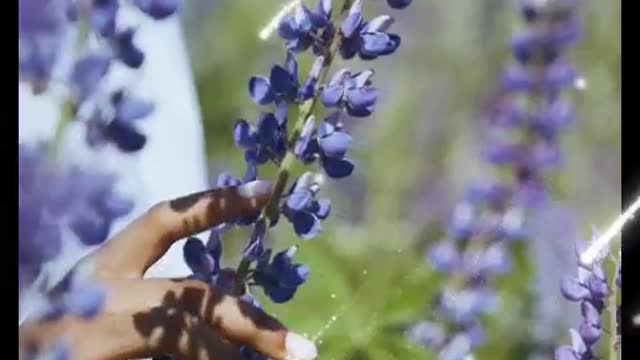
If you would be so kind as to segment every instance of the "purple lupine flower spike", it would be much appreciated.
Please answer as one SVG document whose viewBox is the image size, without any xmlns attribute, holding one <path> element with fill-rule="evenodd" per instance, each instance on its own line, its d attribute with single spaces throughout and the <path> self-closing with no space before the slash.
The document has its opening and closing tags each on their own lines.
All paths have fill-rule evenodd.
<svg viewBox="0 0 640 360">
<path fill-rule="evenodd" d="M 543 205 L 548 196 L 545 187 L 545 173 L 562 165 L 562 153 L 558 142 L 559 136 L 575 119 L 573 106 L 561 95 L 562 91 L 574 85 L 579 76 L 575 68 L 565 58 L 563 53 L 580 38 L 575 14 L 576 4 L 558 0 L 551 0 L 544 3 L 524 1 L 523 14 L 530 28 L 527 32 L 516 35 L 512 42 L 512 51 L 517 62 L 503 73 L 501 95 L 491 105 L 487 115 L 490 126 L 499 131 L 520 132 L 523 136 L 512 142 L 497 139 L 486 145 L 485 159 L 493 166 L 511 171 L 513 181 L 471 185 L 463 202 L 456 206 L 448 225 L 448 238 L 434 244 L 427 252 L 427 259 L 435 269 L 455 279 L 437 295 L 435 320 L 443 323 L 448 331 L 440 342 L 422 342 L 435 351 L 440 359 L 461 359 L 473 352 L 485 342 L 479 320 L 482 315 L 495 311 L 499 300 L 490 285 L 493 278 L 511 271 L 512 261 L 509 249 L 511 242 L 523 239 L 527 234 L 526 210 Z M 602 270 L 595 270 L 591 275 L 565 279 L 562 288 L 563 294 L 574 301 L 590 300 L 582 309 L 585 320 L 575 333 L 578 337 L 572 348 L 562 349 L 561 354 L 584 355 L 601 334 L 601 326 L 599 318 L 607 288 Z M 524 94 L 531 106 L 525 108 L 519 100 Z M 328 93 L 325 100 L 339 99 Z M 473 331 L 469 331 L 469 324 L 474 324 Z"/>
<path fill-rule="evenodd" d="M 224 174 L 219 179 L 219 186 L 236 186 L 249 180 L 256 180 L 260 167 L 272 164 L 278 167 L 274 192 L 264 211 L 249 219 L 237 219 L 224 225 L 224 231 L 218 228 L 212 230 L 213 244 L 218 244 L 222 233 L 235 227 L 253 226 L 249 241 L 235 270 L 214 268 L 212 277 L 198 276 L 204 257 L 197 254 L 207 251 L 196 241 L 185 247 L 185 254 L 190 253 L 187 262 L 194 270 L 194 277 L 228 290 L 254 306 L 260 306 L 251 294 L 252 287 L 260 287 L 271 301 L 278 303 L 291 301 L 310 274 L 310 268 L 292 261 L 297 247 L 278 252 L 268 247 L 268 228 L 277 225 L 282 216 L 292 225 L 293 232 L 302 240 L 309 240 L 322 235 L 322 224 L 331 214 L 331 201 L 317 197 L 325 176 L 308 170 L 298 178 L 290 179 L 293 162 L 298 161 L 309 168 L 318 166 L 329 178 L 338 179 L 350 176 L 355 171 L 355 163 L 347 156 L 354 140 L 342 123 L 345 113 L 355 118 L 364 118 L 374 113 L 379 94 L 373 84 L 373 70 L 341 70 L 331 75 L 328 71 L 337 54 L 347 59 L 357 56 L 369 60 L 394 53 L 400 45 L 400 36 L 389 32 L 393 19 L 386 14 L 368 20 L 364 18 L 361 0 L 346 0 L 341 7 L 334 7 L 335 0 L 319 0 L 312 10 L 302 3 L 297 4 L 294 12 L 283 16 L 276 30 L 286 45 L 285 63 L 273 65 L 268 76 L 253 76 L 248 81 L 248 93 L 254 103 L 260 107 L 275 106 L 275 110 L 264 110 L 254 124 L 242 119 L 235 122 L 233 134 L 235 145 L 244 153 L 247 170 L 244 181 Z M 316 57 L 306 79 L 302 78 L 296 56 L 310 49 Z M 325 118 L 316 122 L 313 109 L 323 105 L 330 114 Z M 244 347 L 241 352 L 246 359 L 265 359 L 250 349 Z M 388 1 L 391 7 L 398 9 L 408 6 L 411 1 Z M 486 261 L 486 268 L 497 267 L 494 253 Z M 288 119 L 291 113 L 296 114 L 296 118 Z M 289 127 L 289 120 L 296 122 Z"/>
</svg>

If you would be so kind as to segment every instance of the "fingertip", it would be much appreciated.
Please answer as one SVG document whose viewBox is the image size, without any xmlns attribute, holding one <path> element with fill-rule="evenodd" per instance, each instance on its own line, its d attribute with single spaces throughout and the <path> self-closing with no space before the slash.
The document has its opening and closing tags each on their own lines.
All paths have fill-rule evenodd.
<svg viewBox="0 0 640 360">
<path fill-rule="evenodd" d="M 244 213 L 249 212 L 253 212 L 266 206 L 273 190 L 272 182 L 264 180 L 257 180 L 246 183 L 237 187 L 237 193 L 242 200 L 242 204 L 241 211 Z"/>
<path fill-rule="evenodd" d="M 257 197 L 269 196 L 272 191 L 272 185 L 270 181 L 264 180 L 258 180 L 246 183 L 239 186 L 237 191 L 240 196 L 246 199 Z"/>
<path fill-rule="evenodd" d="M 286 360 L 312 360 L 317 358 L 318 354 L 317 347 L 313 342 L 306 338 L 302 336 L 292 332 L 288 332 L 285 339 L 285 344 L 287 355 Z"/>
</svg>

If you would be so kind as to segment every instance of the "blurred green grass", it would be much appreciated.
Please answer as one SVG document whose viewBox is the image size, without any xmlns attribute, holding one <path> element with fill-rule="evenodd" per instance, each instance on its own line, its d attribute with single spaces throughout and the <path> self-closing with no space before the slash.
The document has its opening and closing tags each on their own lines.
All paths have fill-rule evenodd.
<svg viewBox="0 0 640 360">
<path fill-rule="evenodd" d="M 397 55 L 372 63 L 350 62 L 351 69 L 372 66 L 376 71 L 375 83 L 382 93 L 376 115 L 348 124 L 357 135 L 353 155 L 358 164 L 355 179 L 342 184 L 331 182 L 324 191 L 334 201 L 334 216 L 324 223 L 325 235 L 302 245 L 298 258 L 312 268 L 311 278 L 292 302 L 282 305 L 265 304 L 267 309 L 296 331 L 319 337 L 322 359 L 430 359 L 434 356 L 407 342 L 396 329 L 429 313 L 428 301 L 442 283 L 442 277 L 433 273 L 422 258 L 426 245 L 444 236 L 440 225 L 467 183 L 490 171 L 477 160 L 478 116 L 502 68 L 509 60 L 508 41 L 513 31 L 521 27 L 516 1 L 499 0 L 455 1 L 416 0 L 408 12 L 392 12 L 397 19 L 394 29 L 403 36 L 403 44 Z M 550 176 L 554 199 L 575 211 L 587 238 L 592 224 L 603 225 L 620 210 L 620 2 L 586 1 L 582 12 L 586 27 L 585 39 L 572 56 L 588 80 L 588 91 L 575 98 L 581 121 L 562 140 L 566 153 L 566 166 Z M 185 22 L 205 126 L 207 151 L 212 173 L 228 169 L 239 175 L 244 171 L 243 157 L 232 145 L 232 127 L 236 118 L 256 119 L 258 111 L 247 94 L 248 77 L 269 72 L 270 65 L 284 61 L 283 45 L 276 37 L 261 42 L 256 34 L 281 5 L 282 1 L 246 0 L 230 1 L 218 0 L 205 16 L 194 1 Z M 478 355 L 479 359 L 522 359 L 530 348 L 531 316 L 534 297 L 530 284 L 536 272 L 525 244 L 516 250 L 517 271 L 497 281 L 503 301 L 499 316 L 488 319 L 489 343 Z M 226 241 L 225 259 L 231 266 L 245 243 L 248 234 L 236 231 Z M 268 236 L 278 249 L 296 242 L 288 223 L 283 222 Z M 370 0 L 366 7 L 371 14 L 387 11 L 383 0 Z M 308 69 L 311 60 L 308 55 L 301 59 L 301 75 Z M 263 173 L 264 177 L 273 176 L 274 168 Z M 559 340 L 567 340 L 566 332 L 559 335 Z"/>
</svg>

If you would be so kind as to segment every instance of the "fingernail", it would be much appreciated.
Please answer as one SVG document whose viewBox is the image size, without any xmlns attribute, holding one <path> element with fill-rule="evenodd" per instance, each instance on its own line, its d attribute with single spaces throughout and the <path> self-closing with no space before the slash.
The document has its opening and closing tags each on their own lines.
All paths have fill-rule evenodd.
<svg viewBox="0 0 640 360">
<path fill-rule="evenodd" d="M 239 186 L 237 190 L 239 195 L 245 198 L 252 198 L 263 195 L 269 195 L 272 191 L 272 185 L 270 181 L 262 180 L 256 180 Z"/>
<path fill-rule="evenodd" d="M 286 337 L 285 343 L 286 347 L 287 355 L 287 360 L 314 360 L 317 356 L 317 349 L 314 343 L 302 336 L 294 333 L 289 332 Z"/>
</svg>

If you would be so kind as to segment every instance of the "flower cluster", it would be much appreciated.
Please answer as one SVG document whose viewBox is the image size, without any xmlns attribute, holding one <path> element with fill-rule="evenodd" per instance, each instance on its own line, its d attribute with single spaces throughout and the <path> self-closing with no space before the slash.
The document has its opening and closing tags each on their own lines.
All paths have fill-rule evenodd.
<svg viewBox="0 0 640 360">
<path fill-rule="evenodd" d="M 597 344 L 604 333 L 603 314 L 606 309 L 610 310 L 609 314 L 610 330 L 608 334 L 611 340 L 612 351 L 616 351 L 615 347 L 619 347 L 620 335 L 620 306 L 618 302 L 618 294 L 621 289 L 621 259 L 617 258 L 617 267 L 612 280 L 608 283 L 603 264 L 609 254 L 609 249 L 605 249 L 598 254 L 591 265 L 585 265 L 581 259 L 584 249 L 576 248 L 578 271 L 577 276 L 567 275 L 563 278 L 560 289 L 563 297 L 569 301 L 580 304 L 582 319 L 577 331 L 573 328 L 569 330 L 571 337 L 571 344 L 558 347 L 555 352 L 555 360 L 589 360 L 598 358 L 596 354 Z"/>
<path fill-rule="evenodd" d="M 153 104 L 139 99 L 125 87 L 110 89 L 106 78 L 114 65 L 136 71 L 144 64 L 144 54 L 135 43 L 136 28 L 122 23 L 120 14 L 132 10 L 156 20 L 161 20 L 175 13 L 180 6 L 181 0 L 105 0 L 76 1 L 72 0 L 19 0 L 19 79 L 37 95 L 47 92 L 60 100 L 72 110 L 71 119 L 83 125 L 87 144 L 94 149 L 110 144 L 125 153 L 138 151 L 146 144 L 146 137 L 138 128 L 137 122 L 153 112 Z M 57 159 L 56 147 L 69 116 L 64 113 L 55 139 L 46 144 L 21 143 L 19 150 L 19 294 L 32 285 L 41 272 L 44 264 L 59 256 L 70 236 L 76 237 L 82 244 L 89 246 L 98 245 L 105 241 L 114 221 L 130 212 L 133 202 L 114 191 L 117 179 L 110 174 L 98 172 L 74 165 L 71 159 Z M 103 295 L 100 288 L 85 281 L 81 275 L 74 272 L 57 288 L 57 295 L 48 294 L 48 308 L 34 310 L 48 320 L 69 313 L 89 318 L 97 314 L 103 302 Z M 30 356 L 50 356 L 64 359 L 67 348 L 61 344 L 49 354 L 31 354 Z"/>
<path fill-rule="evenodd" d="M 19 255 L 20 290 L 29 285 L 39 273 L 43 264 L 59 255 L 62 245 L 65 232 L 69 231 L 85 245 L 98 245 L 105 241 L 114 220 L 127 214 L 133 207 L 133 202 L 114 191 L 115 178 L 107 174 L 94 173 L 76 166 L 58 166 L 52 162 L 44 144 L 30 145 L 21 143 L 19 150 Z"/>
<path fill-rule="evenodd" d="M 18 257 L 19 293 L 22 297 L 25 290 L 33 285 L 46 263 L 61 255 L 65 243 L 69 241 L 69 236 L 73 236 L 85 245 L 92 246 L 100 244 L 106 240 L 113 222 L 131 211 L 133 202 L 117 193 L 114 188 L 115 177 L 105 174 L 92 172 L 73 165 L 52 163 L 45 144 L 30 145 L 22 143 L 19 147 L 19 250 Z M 32 315 L 46 321 L 55 319 L 67 314 L 88 318 L 96 316 L 103 306 L 105 294 L 100 286 L 86 281 L 86 276 L 81 269 L 77 269 L 57 285 L 54 293 L 47 294 L 42 308 L 33 309 Z M 65 352 L 62 346 L 55 351 Z"/>
<path fill-rule="evenodd" d="M 527 237 L 525 213 L 527 209 L 542 205 L 547 197 L 544 182 L 544 172 L 561 164 L 561 154 L 558 137 L 573 121 L 575 116 L 572 104 L 562 91 L 582 82 L 575 69 L 567 59 L 565 50 L 577 42 L 580 34 L 576 11 L 577 1 L 555 0 L 540 2 L 524 0 L 521 7 L 523 17 L 528 25 L 528 31 L 513 37 L 512 51 L 516 61 L 503 73 L 500 99 L 491 106 L 488 116 L 492 133 L 500 134 L 500 139 L 494 140 L 487 147 L 486 160 L 496 168 L 510 170 L 513 181 L 483 183 L 470 186 L 464 201 L 456 207 L 449 222 L 447 239 L 438 242 L 428 250 L 427 259 L 434 268 L 447 275 L 450 279 L 433 302 L 436 308 L 434 321 L 422 322 L 409 331 L 409 336 L 421 344 L 438 352 L 440 359 L 460 360 L 484 343 L 482 328 L 479 322 L 482 315 L 495 311 L 499 299 L 489 284 L 492 278 L 510 271 L 512 266 L 509 251 L 510 243 Z"/>
<path fill-rule="evenodd" d="M 563 278 L 561 286 L 561 292 L 564 298 L 572 302 L 576 302 L 580 304 L 582 319 L 577 331 L 570 328 L 572 345 L 559 347 L 555 353 L 555 360 L 585 360 L 596 359 L 595 348 L 603 333 L 602 315 L 607 305 L 607 298 L 609 294 L 609 289 L 606 275 L 603 268 L 602 259 L 599 259 L 587 268 L 578 262 L 578 272 L 577 277 L 568 275 Z M 575 255 L 579 258 L 581 251 Z"/>
<path fill-rule="evenodd" d="M 336 55 L 348 60 L 358 55 L 362 60 L 371 60 L 394 53 L 400 45 L 400 36 L 389 31 L 393 21 L 392 16 L 382 15 L 367 21 L 362 12 L 363 0 L 344 0 L 341 7 L 336 7 L 331 0 L 319 0 L 313 11 L 302 4 L 296 5 L 295 12 L 284 16 L 277 27 L 278 34 L 286 43 L 286 57 L 283 65 L 273 65 L 268 76 L 254 76 L 249 79 L 248 91 L 251 98 L 262 110 L 255 125 L 243 119 L 237 121 L 234 128 L 234 140 L 237 147 L 244 152 L 247 171 L 242 180 L 223 173 L 218 180 L 218 187 L 235 186 L 258 178 L 259 169 L 264 166 L 275 165 L 278 169 L 272 196 L 263 212 L 251 219 L 241 219 L 214 228 L 207 245 L 196 239 L 190 239 L 184 247 L 185 260 L 194 273 L 194 277 L 226 290 L 258 306 L 256 299 L 251 294 L 251 287 L 260 287 L 268 298 L 275 303 L 286 302 L 293 298 L 297 290 L 309 277 L 310 268 L 294 261 L 297 245 L 272 255 L 273 251 L 263 243 L 268 228 L 276 225 L 282 217 L 291 224 L 296 235 L 303 240 L 313 239 L 322 233 L 321 223 L 331 214 L 330 200 L 318 197 L 324 175 L 336 179 L 345 178 L 353 173 L 356 164 L 346 156 L 353 139 L 346 131 L 342 121 L 349 116 L 362 118 L 373 114 L 378 97 L 376 88 L 372 86 L 373 71 L 368 69 L 361 71 L 339 70 L 329 77 L 329 70 Z M 235 226 L 253 226 L 251 237 L 236 268 L 220 269 L 220 237 Z M 301 79 L 297 57 L 308 50 L 316 57 L 306 79 Z M 295 161 L 310 167 L 317 163 L 325 174 L 309 171 L 289 183 Z M 388 1 L 389 6 L 398 9 L 407 7 L 412 1 Z M 319 124 L 316 120 L 321 104 L 327 113 Z M 246 358 L 262 358 L 248 348 L 244 352 Z"/>
<path fill-rule="evenodd" d="M 122 24 L 118 21 L 120 13 L 134 8 L 152 19 L 161 20 L 175 13 L 179 7 L 181 0 L 129 0 L 131 6 L 123 6 L 120 0 L 95 0 L 79 2 L 70 0 L 47 0 L 43 2 L 32 0 L 19 0 L 19 72 L 21 80 L 30 83 L 35 94 L 42 93 L 54 85 L 57 90 L 61 90 L 74 110 L 73 119 L 86 125 L 87 141 L 93 147 L 111 143 L 124 152 L 139 151 L 146 143 L 146 138 L 136 124 L 137 120 L 147 117 L 154 110 L 152 105 L 135 97 L 125 89 L 107 89 L 103 81 L 114 64 L 118 63 L 132 70 L 139 69 L 144 63 L 144 54 L 135 42 L 137 28 Z M 86 24 L 90 30 L 85 36 L 80 36 L 82 27 Z M 71 63 L 64 58 L 72 58 Z"/>
</svg>

